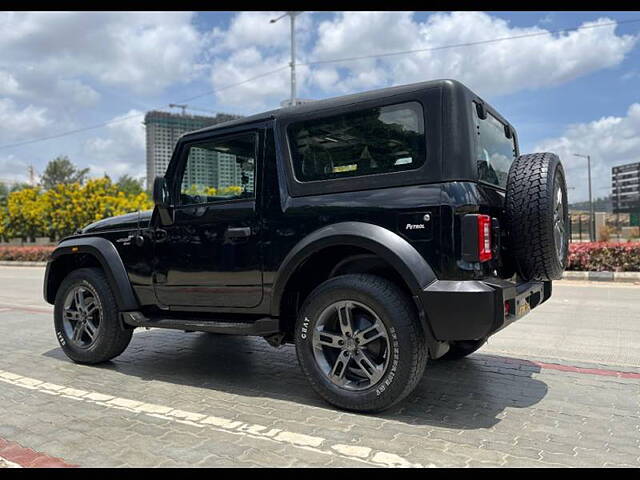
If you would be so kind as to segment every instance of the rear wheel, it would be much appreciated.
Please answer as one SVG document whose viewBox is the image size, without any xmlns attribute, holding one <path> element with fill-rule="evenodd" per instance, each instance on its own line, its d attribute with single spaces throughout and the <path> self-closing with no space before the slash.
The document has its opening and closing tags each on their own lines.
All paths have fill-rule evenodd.
<svg viewBox="0 0 640 480">
<path fill-rule="evenodd" d="M 54 311 L 54 320 L 57 338 L 63 350 L 68 357 L 77 362 L 91 364 L 107 361 L 121 354 L 129 344 L 133 330 L 123 327 L 119 319 L 119 313 L 113 293 L 102 271 L 96 268 L 83 268 L 74 271 L 64 279 L 56 295 Z"/>
<path fill-rule="evenodd" d="M 409 298 L 393 284 L 380 277 L 362 274 L 339 276 L 328 280 L 315 289 L 304 303 L 296 326 L 295 339 L 298 358 L 302 368 L 315 391 L 328 402 L 344 409 L 366 412 L 381 411 L 400 401 L 414 389 L 423 374 L 427 359 L 427 350 L 423 333 Z"/>
</svg>

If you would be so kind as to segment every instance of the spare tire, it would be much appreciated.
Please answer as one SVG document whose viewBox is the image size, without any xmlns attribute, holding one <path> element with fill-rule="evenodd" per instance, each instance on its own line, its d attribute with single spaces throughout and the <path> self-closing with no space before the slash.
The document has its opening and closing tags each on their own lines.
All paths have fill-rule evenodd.
<svg viewBox="0 0 640 480">
<path fill-rule="evenodd" d="M 568 222 L 567 193 L 564 171 L 558 156 L 552 153 L 537 153 L 518 156 L 512 165 L 508 175 L 505 208 L 509 250 L 517 272 L 524 280 L 551 280 L 560 278 L 567 262 L 568 248 Z"/>
</svg>

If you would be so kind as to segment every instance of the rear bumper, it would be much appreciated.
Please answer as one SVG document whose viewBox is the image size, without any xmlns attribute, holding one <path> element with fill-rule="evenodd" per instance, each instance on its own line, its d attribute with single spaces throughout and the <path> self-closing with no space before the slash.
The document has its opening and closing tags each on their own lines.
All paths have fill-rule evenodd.
<svg viewBox="0 0 640 480">
<path fill-rule="evenodd" d="M 460 281 L 437 280 L 422 291 L 421 300 L 424 311 L 433 331 L 435 338 L 440 341 L 471 340 L 488 337 L 513 322 L 521 318 L 548 299 L 551 295 L 552 285 L 550 281 L 537 281 L 518 283 L 494 278 L 482 280 Z"/>
</svg>

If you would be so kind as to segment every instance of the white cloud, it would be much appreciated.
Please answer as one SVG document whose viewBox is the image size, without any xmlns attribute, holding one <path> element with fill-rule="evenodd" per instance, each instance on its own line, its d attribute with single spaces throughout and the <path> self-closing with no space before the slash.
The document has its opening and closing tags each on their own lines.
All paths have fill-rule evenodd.
<svg viewBox="0 0 640 480">
<path fill-rule="evenodd" d="M 332 95 L 439 78 L 455 78 L 465 83 L 482 96 L 504 95 L 527 89 L 543 88 L 561 84 L 599 70 L 618 66 L 637 41 L 637 37 L 617 34 L 612 20 L 605 18 L 581 24 L 585 28 L 610 23 L 607 27 L 587 28 L 562 34 L 553 34 L 541 26 L 515 27 L 499 17 L 480 12 L 435 13 L 420 23 L 411 12 L 344 12 L 319 23 L 315 29 L 311 14 L 299 15 L 298 21 L 307 33 L 299 43 L 297 59 L 299 63 L 315 60 L 327 60 L 401 51 L 431 49 L 443 46 L 470 43 L 499 38 L 536 34 L 526 38 L 373 59 L 297 67 L 300 97 L 309 96 L 312 90 L 319 89 L 328 95 Z M 288 19 L 283 19 L 280 26 L 268 22 L 275 14 L 260 12 L 244 12 L 235 16 L 227 29 L 216 28 L 209 37 L 214 55 L 211 77 L 214 87 L 226 85 L 287 64 L 289 60 L 289 42 Z M 279 73 L 218 94 L 216 99 L 223 104 L 240 105 L 247 110 L 276 105 L 289 95 L 289 74 Z M 315 38 L 307 34 L 314 27 L 317 34 Z"/>
<path fill-rule="evenodd" d="M 280 101 L 290 96 L 290 73 L 288 69 L 284 69 L 273 75 L 269 75 L 262 78 L 226 89 L 227 86 L 241 82 L 257 75 L 275 70 L 287 64 L 286 54 L 282 53 L 276 56 L 264 56 L 257 48 L 251 47 L 234 52 L 227 58 L 214 61 L 212 69 L 211 79 L 215 89 L 221 89 L 216 95 L 218 104 L 232 107 L 233 111 L 239 113 L 251 113 L 278 105 Z M 308 70 L 305 66 L 297 69 L 298 74 L 302 80 Z M 304 84 L 300 80 L 299 85 Z"/>
<path fill-rule="evenodd" d="M 82 89 L 78 76 L 89 77 L 108 85 L 125 87 L 138 94 L 153 94 L 172 84 L 191 80 L 198 70 L 197 58 L 201 50 L 202 36 L 192 24 L 192 14 L 187 12 L 2 12 L 0 16 L 0 67 L 11 68 L 20 84 L 19 74 L 32 74 L 51 80 L 65 82 L 77 91 Z M 87 99 L 86 85 L 83 91 L 76 92 L 81 103 Z"/>
<path fill-rule="evenodd" d="M 550 151 L 559 155 L 567 174 L 567 185 L 576 189 L 568 192 L 571 201 L 582 201 L 588 199 L 588 178 L 586 160 L 574 156 L 573 153 L 589 154 L 591 158 L 593 197 L 601 197 L 610 194 L 611 176 L 611 167 L 618 165 L 640 161 L 640 103 L 633 103 L 629 108 L 626 115 L 621 117 L 607 116 L 591 122 L 570 125 L 560 137 L 547 139 L 540 142 L 533 151 Z"/>
<path fill-rule="evenodd" d="M 28 182 L 27 170 L 28 166 L 26 162 L 12 154 L 0 156 L 0 183 L 11 185 L 15 183 Z"/>
<path fill-rule="evenodd" d="M 0 95 L 5 95 L 9 96 L 14 95 L 19 95 L 21 92 L 20 86 L 14 76 L 10 73 L 6 71 L 0 70 Z"/>
<path fill-rule="evenodd" d="M 212 51 L 216 52 L 237 50 L 249 47 L 258 47 L 263 49 L 288 47 L 290 42 L 290 22 L 288 16 L 273 24 L 269 21 L 280 16 L 283 12 L 251 12 L 242 12 L 233 17 L 227 29 L 216 27 L 211 32 L 209 40 Z M 308 35 L 311 25 L 311 16 L 308 14 L 296 16 L 297 25 L 296 32 L 301 31 L 297 36 L 298 42 L 304 42 L 304 38 Z"/>
<path fill-rule="evenodd" d="M 362 78 L 378 85 L 407 83 L 439 78 L 454 78 L 460 80 L 482 95 L 502 95 L 525 89 L 531 89 L 557 85 L 598 70 L 618 65 L 632 48 L 638 38 L 629 35 L 619 36 L 615 34 L 615 25 L 580 30 L 561 35 L 555 35 L 540 27 L 511 27 L 507 21 L 481 12 L 436 13 L 423 22 L 416 22 L 409 12 L 347 12 L 337 16 L 334 20 L 322 22 L 318 27 L 319 37 L 311 56 L 320 59 L 347 57 L 402 50 L 419 50 L 507 37 L 535 34 L 543 35 L 478 45 L 417 53 L 335 65 L 346 70 L 347 74 L 332 85 L 322 81 L 318 84 L 324 88 L 350 90 L 360 89 Z M 584 22 L 584 27 L 613 22 L 605 17 L 593 22 Z"/>
<path fill-rule="evenodd" d="M 136 178 L 145 176 L 146 172 L 145 141 L 145 129 L 143 123 L 143 112 L 136 110 L 131 110 L 124 114 L 113 118 L 104 135 L 90 138 L 85 142 L 82 154 L 86 163 L 90 168 L 90 174 L 96 176 L 101 176 L 106 172 L 116 181 L 122 174 L 128 174 Z"/>
<path fill-rule="evenodd" d="M 209 58 L 212 65 L 210 78 L 215 90 L 288 65 L 290 61 L 290 19 L 286 17 L 273 24 L 269 20 L 279 17 L 284 12 L 242 12 L 235 15 L 226 29 L 216 27 L 210 34 L 207 41 Z M 232 107 L 234 112 L 249 113 L 276 106 L 290 95 L 290 71 L 286 69 L 282 71 L 230 89 L 225 89 L 216 95 L 219 104 Z M 296 17 L 296 43 L 302 56 L 314 30 L 312 15 L 307 12 Z M 297 67 L 299 91 L 303 90 L 308 71 L 308 67 Z"/>
<path fill-rule="evenodd" d="M 46 108 L 29 105 L 25 108 L 19 108 L 13 100 L 6 98 L 0 98 L 0 130 L 0 141 L 10 141 L 21 140 L 26 137 L 40 134 L 53 122 L 48 116 L 48 112 Z"/>
</svg>

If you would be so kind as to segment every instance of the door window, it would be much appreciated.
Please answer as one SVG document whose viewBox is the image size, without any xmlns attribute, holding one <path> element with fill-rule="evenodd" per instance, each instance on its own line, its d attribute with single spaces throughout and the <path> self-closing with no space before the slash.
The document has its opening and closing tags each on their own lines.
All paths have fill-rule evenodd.
<svg viewBox="0 0 640 480">
<path fill-rule="evenodd" d="M 257 134 L 253 132 L 194 144 L 188 148 L 187 159 L 184 167 L 180 191 L 180 205 L 190 205 L 251 198 L 255 198 L 255 179 Z"/>
</svg>

